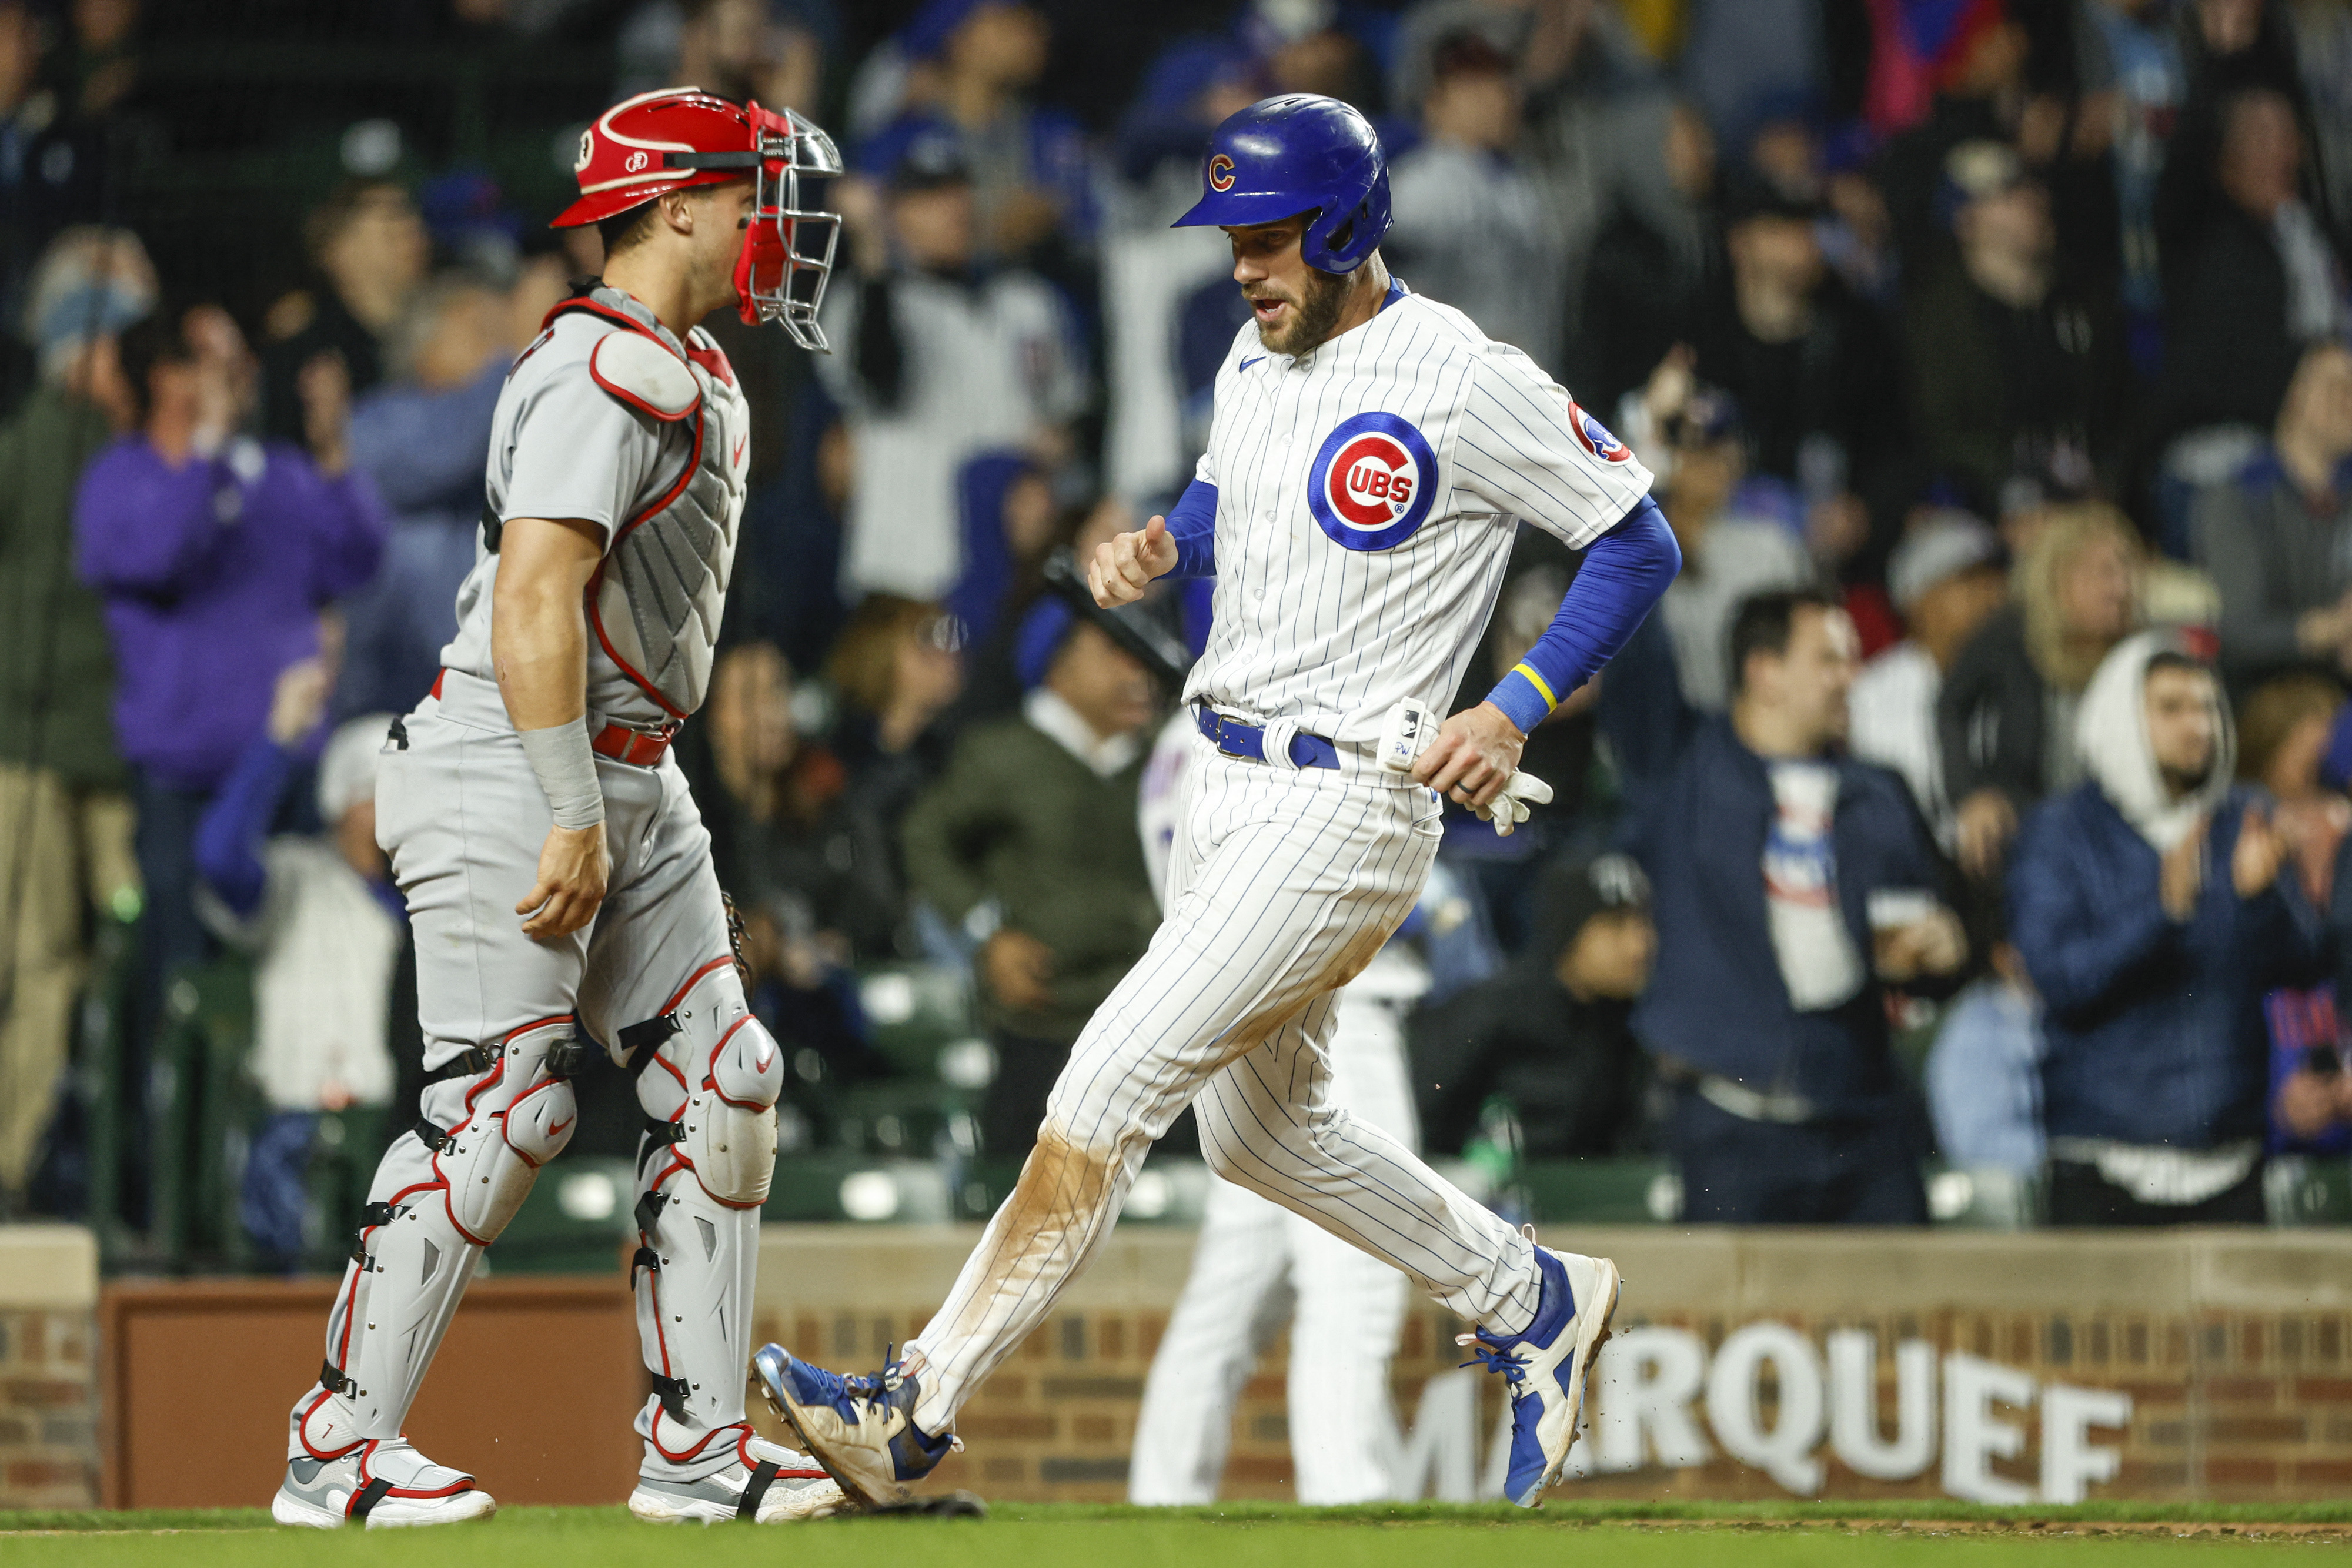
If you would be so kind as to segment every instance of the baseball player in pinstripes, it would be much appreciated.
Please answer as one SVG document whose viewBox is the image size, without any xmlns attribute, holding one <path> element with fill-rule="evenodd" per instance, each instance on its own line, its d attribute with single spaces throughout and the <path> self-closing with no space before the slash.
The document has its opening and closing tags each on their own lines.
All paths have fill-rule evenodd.
<svg viewBox="0 0 2352 1568">
<path fill-rule="evenodd" d="M 1506 1491 L 1530 1507 L 1567 1463 L 1589 1367 L 1617 1304 L 1619 1276 L 1612 1262 L 1540 1247 L 1442 1179 L 1399 1141 L 1328 1103 L 1326 1051 L 1338 990 L 1365 967 L 1415 903 L 1438 846 L 1441 794 L 1511 824 L 1549 792 L 1516 768 L 1527 734 L 1619 648 L 1670 582 L 1680 559 L 1638 461 L 1524 355 L 1390 277 L 1376 250 L 1390 218 L 1385 163 L 1370 123 L 1336 99 L 1299 95 L 1267 99 L 1228 119 L 1212 134 L 1202 200 L 1179 223 L 1224 228 L 1253 315 L 1217 374 L 1209 446 L 1172 513 L 1099 548 L 1088 572 L 1100 602 L 1129 602 L 1169 573 L 1213 576 L 1213 627 L 1185 694 L 1213 755 L 1188 787 L 1164 920 L 1149 951 L 1090 1019 L 1050 1098 L 1036 1147 L 937 1315 L 880 1374 L 845 1377 L 765 1346 L 754 1370 L 819 1462 L 855 1497 L 896 1502 L 954 1446 L 955 1414 L 980 1381 L 1036 1326 L 1106 1234 L 1150 1144 L 1192 1103 L 1211 1166 L 1396 1268 L 1476 1329 L 1463 1340 L 1510 1383 L 1514 1425 Z M 1478 706 L 1435 725 L 1475 653 L 1522 518 L 1588 553 L 1556 619 L 1530 653 Z"/>
<path fill-rule="evenodd" d="M 1158 1505 L 1205 1504 L 1215 1500 L 1228 1455 L 1235 1404 L 1253 1367 L 1287 1320 L 1291 1330 L 1287 1422 L 1297 1500 L 1317 1504 L 1360 1503 L 1395 1496 L 1394 1463 L 1402 1442 L 1389 1385 L 1390 1367 L 1409 1307 L 1409 1283 L 1399 1271 L 1244 1186 L 1213 1176 L 1190 1271 L 1153 1359 L 1137 1418 L 1128 1480 L 1130 1502 Z M 1406 937 L 1412 921 L 1338 994 L 1324 1053 L 1330 1070 L 1327 1099 L 1415 1148 L 1418 1134 L 1402 1017 L 1430 987 L 1430 971 Z M 1187 713 L 1165 725 L 1145 771 L 1139 810 L 1147 864 L 1162 899 L 1187 779 L 1215 757 Z"/>
<path fill-rule="evenodd" d="M 759 1208 L 772 1175 L 781 1052 L 745 1004 L 706 832 L 667 744 L 704 698 L 744 499 L 749 411 L 724 354 L 696 322 L 726 305 L 822 350 L 815 319 L 839 220 L 799 208 L 803 178 L 840 172 L 834 144 L 807 120 L 681 88 L 628 99 L 582 132 L 576 202 L 557 226 L 599 224 L 607 241 L 604 279 L 559 305 L 510 371 L 494 415 L 478 561 L 457 598 L 458 632 L 430 695 L 392 729 L 378 778 L 378 832 L 414 921 L 427 1080 L 417 1123 L 385 1152 L 328 1327 L 325 1364 L 289 1415 L 287 1473 L 271 1511 L 288 1525 L 425 1525 L 486 1517 L 496 1506 L 472 1476 L 425 1458 L 402 1426 L 482 1251 L 499 1237 L 578 1119 L 571 1080 L 605 1052 L 632 1071 L 650 1125 L 638 1158 L 632 1286 L 652 1392 L 635 1418 L 645 1452 L 630 1510 L 646 1521 L 784 1520 L 833 1511 L 842 1494 L 805 1457 L 754 1437 L 742 1409 Z"/>
</svg>

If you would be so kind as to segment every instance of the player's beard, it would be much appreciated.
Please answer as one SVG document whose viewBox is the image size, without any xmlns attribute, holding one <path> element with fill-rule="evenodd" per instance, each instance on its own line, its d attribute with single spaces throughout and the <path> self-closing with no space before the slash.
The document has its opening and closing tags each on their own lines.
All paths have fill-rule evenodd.
<svg viewBox="0 0 2352 1568">
<path fill-rule="evenodd" d="M 1292 356 L 1307 353 L 1329 338 L 1344 308 L 1352 276 L 1329 274 L 1309 267 L 1304 297 L 1287 301 L 1293 305 L 1293 318 L 1287 327 L 1273 329 L 1260 329 L 1261 344 L 1272 352 Z"/>
</svg>

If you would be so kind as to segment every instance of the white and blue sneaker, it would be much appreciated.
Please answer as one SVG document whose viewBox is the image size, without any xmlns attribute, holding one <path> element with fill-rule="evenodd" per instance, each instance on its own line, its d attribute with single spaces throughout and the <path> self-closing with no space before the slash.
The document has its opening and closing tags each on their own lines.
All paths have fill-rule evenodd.
<svg viewBox="0 0 2352 1568">
<path fill-rule="evenodd" d="M 933 1437 L 920 1432 L 912 1417 L 919 1393 L 919 1378 L 896 1361 L 871 1376 L 843 1376 L 800 1360 L 778 1344 L 769 1343 L 754 1354 L 751 1366 L 767 1402 L 798 1433 L 808 1452 L 850 1497 L 876 1509 L 901 1509 L 912 1501 L 911 1485 L 926 1477 L 961 1441 L 950 1434 Z"/>
<path fill-rule="evenodd" d="M 1542 1491 L 1559 1479 L 1577 1437 L 1588 1374 L 1605 1340 L 1622 1290 L 1619 1270 L 1611 1260 L 1553 1251 L 1537 1245 L 1534 1249 L 1542 1288 L 1535 1319 L 1521 1334 L 1496 1337 L 1482 1330 L 1457 1337 L 1457 1343 L 1473 1348 L 1474 1359 L 1504 1375 L 1509 1385 L 1513 1418 L 1506 1494 L 1518 1507 L 1538 1507 Z"/>
</svg>

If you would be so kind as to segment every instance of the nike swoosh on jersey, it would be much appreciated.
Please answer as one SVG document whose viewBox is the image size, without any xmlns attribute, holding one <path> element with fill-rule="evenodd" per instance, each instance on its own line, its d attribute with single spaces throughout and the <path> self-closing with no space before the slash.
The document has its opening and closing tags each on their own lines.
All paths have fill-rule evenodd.
<svg viewBox="0 0 2352 1568">
<path fill-rule="evenodd" d="M 1253 365 L 1263 361 L 1266 356 L 1261 355 L 1249 358 L 1240 361 L 1236 368 L 1237 371 L 1245 371 Z"/>
</svg>

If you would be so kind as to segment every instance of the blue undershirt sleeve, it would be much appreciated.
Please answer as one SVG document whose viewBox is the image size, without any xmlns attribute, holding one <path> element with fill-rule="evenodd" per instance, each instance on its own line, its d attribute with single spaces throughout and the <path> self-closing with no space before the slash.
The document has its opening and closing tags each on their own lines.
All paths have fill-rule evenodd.
<svg viewBox="0 0 2352 1568">
<path fill-rule="evenodd" d="M 262 851 L 270 826 L 299 762 L 297 757 L 264 735 L 248 746 L 198 824 L 193 845 L 195 867 L 205 882 L 239 920 L 249 919 L 262 904 L 267 881 Z"/>
<path fill-rule="evenodd" d="M 1655 501 L 1645 497 L 1612 528 L 1593 540 L 1557 615 L 1538 643 L 1486 695 L 1524 733 L 1532 732 L 1562 700 L 1597 673 L 1636 630 L 1680 570 L 1682 554 Z"/>
<path fill-rule="evenodd" d="M 1181 578 L 1208 578 L 1215 575 L 1213 549 L 1218 493 L 1215 486 L 1197 478 L 1190 482 L 1174 506 L 1165 514 L 1165 526 L 1178 550 L 1178 563 L 1171 576 Z"/>
</svg>

